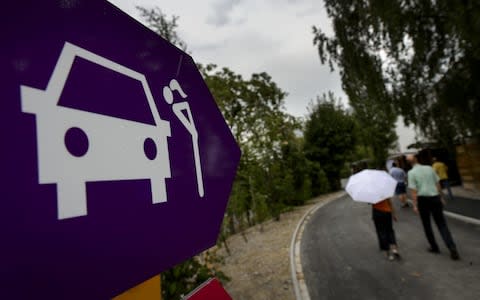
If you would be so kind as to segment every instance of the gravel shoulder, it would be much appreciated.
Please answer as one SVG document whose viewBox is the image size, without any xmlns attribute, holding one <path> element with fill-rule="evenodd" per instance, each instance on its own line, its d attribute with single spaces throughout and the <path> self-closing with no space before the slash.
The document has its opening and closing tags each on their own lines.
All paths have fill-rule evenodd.
<svg viewBox="0 0 480 300">
<path fill-rule="evenodd" d="M 292 282 L 290 266 L 290 247 L 292 236 L 299 221 L 308 210 L 318 203 L 339 197 L 343 191 L 320 196 L 309 201 L 306 205 L 298 207 L 291 211 L 282 214 L 279 221 L 271 220 L 247 229 L 243 234 L 237 234 L 228 238 L 227 242 L 231 252 L 229 256 L 223 247 L 217 253 L 224 256 L 225 264 L 218 268 L 231 278 L 231 281 L 225 284 L 225 288 L 234 300 L 258 299 L 273 299 L 282 300 L 295 298 Z"/>
</svg>

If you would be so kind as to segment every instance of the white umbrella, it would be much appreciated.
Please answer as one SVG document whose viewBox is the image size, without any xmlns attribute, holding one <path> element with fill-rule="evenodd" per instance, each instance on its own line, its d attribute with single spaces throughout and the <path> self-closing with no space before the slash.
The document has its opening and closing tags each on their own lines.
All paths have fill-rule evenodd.
<svg viewBox="0 0 480 300">
<path fill-rule="evenodd" d="M 375 204 L 385 199 L 393 196 L 398 182 L 390 176 L 387 172 L 383 171 L 366 169 L 350 177 L 346 187 L 346 191 L 354 201 L 370 203 Z"/>
</svg>

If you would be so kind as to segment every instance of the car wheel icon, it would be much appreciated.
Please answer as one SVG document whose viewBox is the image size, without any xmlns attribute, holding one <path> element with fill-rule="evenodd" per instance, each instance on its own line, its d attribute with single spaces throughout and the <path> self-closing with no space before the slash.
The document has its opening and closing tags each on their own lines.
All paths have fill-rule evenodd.
<svg viewBox="0 0 480 300">
<path fill-rule="evenodd" d="M 156 158 L 157 154 L 157 148 L 155 143 L 152 138 L 146 138 L 144 142 L 144 152 L 146 156 L 149 160 L 153 160 Z"/>
<path fill-rule="evenodd" d="M 83 130 L 77 127 L 71 127 L 66 131 L 65 136 L 64 142 L 67 149 L 70 154 L 76 157 L 82 157 L 87 153 L 89 146 L 88 136 L 86 134 Z"/>
</svg>

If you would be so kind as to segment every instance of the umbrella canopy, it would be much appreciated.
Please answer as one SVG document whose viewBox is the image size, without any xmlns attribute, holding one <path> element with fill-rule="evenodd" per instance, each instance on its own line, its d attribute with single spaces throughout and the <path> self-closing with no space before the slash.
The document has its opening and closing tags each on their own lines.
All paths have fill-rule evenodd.
<svg viewBox="0 0 480 300">
<path fill-rule="evenodd" d="M 354 201 L 370 203 L 375 204 L 394 195 L 396 184 L 397 186 L 397 181 L 390 176 L 387 172 L 383 171 L 366 169 L 350 177 L 346 187 L 346 191 Z"/>
</svg>

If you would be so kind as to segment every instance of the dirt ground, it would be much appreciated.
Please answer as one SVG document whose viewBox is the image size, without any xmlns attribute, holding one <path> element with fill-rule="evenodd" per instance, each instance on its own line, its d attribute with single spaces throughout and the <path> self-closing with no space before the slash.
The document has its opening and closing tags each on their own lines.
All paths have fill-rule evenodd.
<svg viewBox="0 0 480 300">
<path fill-rule="evenodd" d="M 313 206 L 321 202 L 336 197 L 343 192 L 339 192 L 321 196 L 311 200 L 305 205 L 294 209 L 281 215 L 280 221 L 268 221 L 262 224 L 250 228 L 244 232 L 244 237 L 240 234 L 232 235 L 227 241 L 231 252 L 229 256 L 222 247 L 218 253 L 224 256 L 225 264 L 219 269 L 232 279 L 224 286 L 234 300 L 248 300 L 252 299 L 261 300 L 268 300 L 272 299 L 279 300 L 295 299 L 291 275 L 290 260 L 290 247 L 292 236 L 298 223 L 304 214 Z"/>
</svg>

